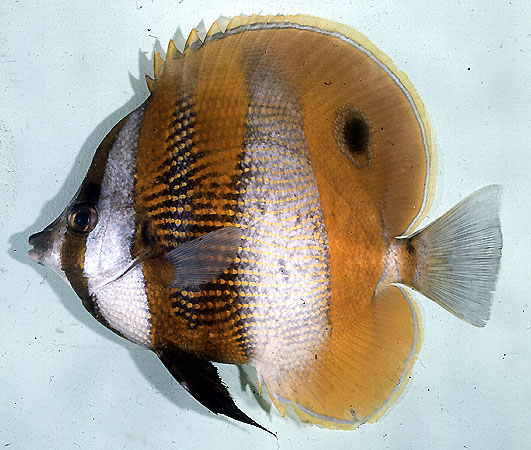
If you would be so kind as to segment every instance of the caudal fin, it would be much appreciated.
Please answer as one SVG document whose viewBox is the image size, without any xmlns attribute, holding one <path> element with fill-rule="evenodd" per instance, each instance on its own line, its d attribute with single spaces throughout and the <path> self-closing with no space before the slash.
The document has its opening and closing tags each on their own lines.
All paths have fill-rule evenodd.
<svg viewBox="0 0 531 450">
<path fill-rule="evenodd" d="M 492 299 L 500 263 L 502 244 L 502 236 L 499 217 L 500 197 L 501 188 L 495 185 L 491 185 L 477 191 L 465 199 L 429 226 L 408 238 L 417 252 L 417 269 L 410 285 L 458 317 L 478 327 L 483 327 L 489 318 Z"/>
</svg>

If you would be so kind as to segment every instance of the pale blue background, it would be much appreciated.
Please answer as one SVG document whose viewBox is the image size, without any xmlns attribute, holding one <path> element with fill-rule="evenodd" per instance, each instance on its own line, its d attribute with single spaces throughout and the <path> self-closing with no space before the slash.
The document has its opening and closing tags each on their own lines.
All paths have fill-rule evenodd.
<svg viewBox="0 0 531 450">
<path fill-rule="evenodd" d="M 153 354 L 124 341 L 102 327 L 85 312 L 76 296 L 57 276 L 27 260 L 27 237 L 53 220 L 78 187 L 97 143 L 116 121 L 148 95 L 142 73 L 150 67 L 143 54 L 150 58 L 158 38 L 163 48 L 179 29 L 185 35 L 203 19 L 207 28 L 220 14 L 233 15 L 257 11 L 250 1 L 160 0 L 113 1 L 103 0 L 1 0 L 0 9 L 0 447 L 9 444 L 9 449 L 246 449 L 250 448 L 281 449 L 464 449 L 531 448 L 529 409 L 531 360 L 531 316 L 529 299 L 531 101 L 531 9 L 527 1 L 414 1 L 396 2 L 309 0 L 269 1 L 261 12 L 304 12 L 347 23 L 366 35 L 407 73 L 423 99 L 432 120 L 439 150 L 438 190 L 430 218 L 435 218 L 478 187 L 491 183 L 503 184 L 504 257 L 490 323 L 480 330 L 459 321 L 426 299 L 418 297 L 424 320 L 424 344 L 407 390 L 398 403 L 380 421 L 351 432 L 336 432 L 302 425 L 261 408 L 248 389 L 243 392 L 236 367 L 221 368 L 237 402 L 253 418 L 278 434 L 278 442 L 264 432 L 217 417 L 205 410 L 174 382 Z"/>
</svg>

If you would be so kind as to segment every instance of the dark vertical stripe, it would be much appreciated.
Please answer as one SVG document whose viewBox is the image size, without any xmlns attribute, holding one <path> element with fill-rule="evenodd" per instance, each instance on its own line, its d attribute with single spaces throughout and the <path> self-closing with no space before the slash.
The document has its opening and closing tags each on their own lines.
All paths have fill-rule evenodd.
<svg viewBox="0 0 531 450">
<path fill-rule="evenodd" d="M 88 288 L 88 283 L 84 273 L 84 264 L 87 236 L 74 234 L 67 231 L 61 249 L 61 266 L 75 292 L 81 299 L 85 308 L 101 322 L 103 321 L 95 303 L 91 300 Z M 108 158 L 109 152 L 114 145 L 119 132 L 127 121 L 129 117 L 129 114 L 117 124 L 106 136 L 98 148 L 94 156 L 90 167 L 77 195 L 72 204 L 83 202 L 96 206 L 100 196 L 100 188 Z"/>
</svg>

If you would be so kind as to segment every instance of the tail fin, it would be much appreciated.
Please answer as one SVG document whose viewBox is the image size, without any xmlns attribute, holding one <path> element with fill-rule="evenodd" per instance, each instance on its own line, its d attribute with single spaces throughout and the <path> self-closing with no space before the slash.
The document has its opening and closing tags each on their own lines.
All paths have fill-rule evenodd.
<svg viewBox="0 0 531 450">
<path fill-rule="evenodd" d="M 491 185 L 479 190 L 462 201 L 443 216 L 424 229 L 409 237 L 410 242 L 417 251 L 418 261 L 414 277 L 409 284 L 461 319 L 482 328 L 489 318 L 492 299 L 500 263 L 502 244 L 502 236 L 499 218 L 500 196 L 501 188 L 495 185 Z"/>
</svg>

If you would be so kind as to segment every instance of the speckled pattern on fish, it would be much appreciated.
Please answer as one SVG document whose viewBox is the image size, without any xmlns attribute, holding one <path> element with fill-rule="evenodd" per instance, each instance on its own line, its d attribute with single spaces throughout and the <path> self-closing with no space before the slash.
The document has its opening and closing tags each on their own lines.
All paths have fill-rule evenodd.
<svg viewBox="0 0 531 450">
<path fill-rule="evenodd" d="M 416 230 L 431 204 L 436 166 L 433 134 L 423 103 L 405 75 L 364 36 L 343 25 L 308 16 L 236 16 L 224 28 L 216 21 L 202 42 L 194 29 L 181 53 L 171 41 L 165 60 L 155 53 L 155 79 L 147 78 L 150 97 L 111 130 L 99 147 L 78 192 L 53 224 L 30 238 L 31 258 L 56 270 L 76 291 L 88 311 L 101 323 L 127 339 L 154 351 L 176 380 L 209 410 L 264 429 L 236 406 L 212 362 L 253 365 L 277 409 L 283 414 L 291 407 L 303 420 L 331 428 L 351 429 L 365 422 L 377 420 L 402 392 L 409 378 L 422 340 L 421 318 L 410 292 L 415 288 L 459 318 L 481 328 L 488 320 L 501 256 L 502 238 L 498 216 L 500 187 L 488 186 L 471 195 L 424 229 Z"/>
</svg>

